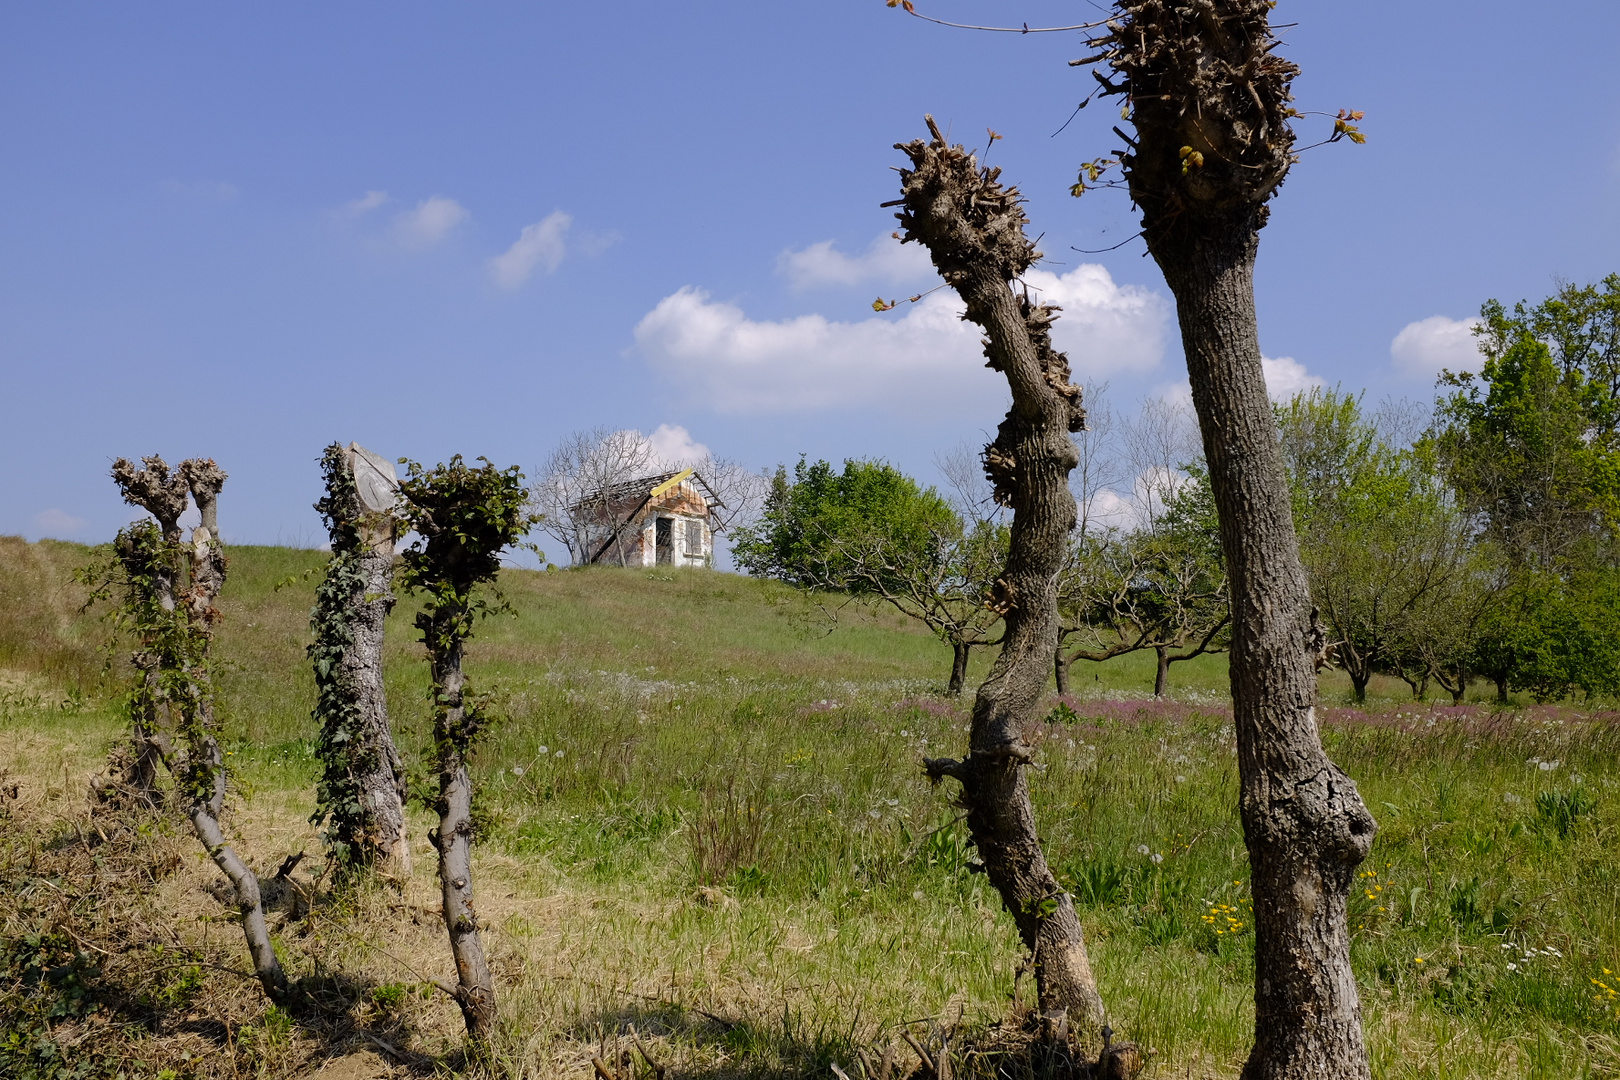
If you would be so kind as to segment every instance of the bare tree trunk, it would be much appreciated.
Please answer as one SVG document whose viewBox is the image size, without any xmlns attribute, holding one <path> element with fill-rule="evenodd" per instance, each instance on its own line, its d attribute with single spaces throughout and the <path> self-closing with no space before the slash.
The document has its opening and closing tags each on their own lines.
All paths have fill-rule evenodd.
<svg viewBox="0 0 1620 1080">
<path fill-rule="evenodd" d="M 1166 694 L 1170 660 L 1170 654 L 1168 645 L 1156 645 L 1155 649 L 1156 659 L 1156 670 L 1154 690 L 1154 698 L 1163 698 Z"/>
<path fill-rule="evenodd" d="M 386 490 L 388 478 L 358 456 L 360 448 L 331 445 L 322 457 L 328 493 L 316 506 L 327 521 L 333 551 L 311 620 L 315 638 L 309 649 L 316 671 L 317 697 L 315 717 L 321 724 L 320 750 L 324 765 L 315 820 L 328 820 L 328 844 L 353 867 L 380 864 L 397 875 L 409 877 L 411 860 L 405 824 L 405 786 L 402 766 L 389 723 L 383 677 L 382 654 L 386 619 L 396 600 L 392 588 L 396 528 Z M 376 509 L 366 506 L 356 480 L 356 463 L 369 470 L 367 498 L 384 500 Z"/>
<path fill-rule="evenodd" d="M 1346 923 L 1348 893 L 1377 829 L 1354 784 L 1324 753 L 1317 728 L 1315 663 L 1325 639 L 1313 609 L 1294 531 L 1290 496 L 1260 358 L 1252 273 L 1269 202 L 1295 160 L 1291 82 L 1299 68 L 1275 52 L 1269 0 L 1174 4 L 1159 0 L 1115 0 L 1116 16 L 1091 44 L 1120 81 L 1104 80 L 1106 93 L 1122 95 L 1136 134 L 1119 157 L 1133 201 L 1142 211 L 1143 235 L 1174 296 L 1231 587 L 1233 630 L 1230 665 L 1240 780 L 1240 808 L 1250 860 L 1256 936 L 1255 1043 L 1242 1074 L 1244 1080 L 1364 1080 L 1370 1075 Z M 1342 114 L 1334 138 L 1351 133 Z"/>
<path fill-rule="evenodd" d="M 1350 962 L 1345 909 L 1357 868 L 1369 850 L 1376 827 L 1350 778 L 1336 767 L 1322 750 L 1315 714 L 1315 659 L 1323 635 L 1314 615 L 1293 529 L 1291 506 L 1260 361 L 1251 272 L 1258 240 L 1252 224 L 1225 237 L 1175 250 L 1154 249 L 1176 299 L 1195 406 L 1198 411 L 1231 581 L 1234 622 L 1231 673 L 1239 756 L 1241 814 L 1250 858 L 1256 922 L 1256 1042 L 1243 1074 L 1245 1080 L 1369 1076 L 1357 988 Z"/>
<path fill-rule="evenodd" d="M 191 676 L 196 714 L 185 770 L 192 800 L 188 812 L 194 831 L 217 865 L 232 882 L 248 948 L 263 989 L 273 1002 L 284 1003 L 290 995 L 289 985 L 267 931 L 257 878 L 226 842 L 219 824 L 227 783 L 224 760 L 217 741 L 211 675 L 208 652 L 212 629 L 220 616 L 215 603 L 224 583 L 228 564 L 218 537 L 217 500 L 227 475 L 210 459 L 187 459 L 176 470 L 185 478 L 202 520 L 193 531 L 188 553 L 190 561 L 190 587 L 185 594 L 187 612 L 201 649 Z"/>
<path fill-rule="evenodd" d="M 1067 358 L 1050 347 L 1049 326 L 1055 310 L 1016 296 L 1009 284 L 1039 256 L 1024 234 L 1018 194 L 997 184 L 998 170 L 984 170 L 960 147 L 948 147 L 930 116 L 931 141 L 897 145 L 912 160 L 913 170 L 902 170 L 904 238 L 927 246 L 936 268 L 966 302 L 966 317 L 984 327 L 989 366 L 1007 376 L 1014 404 L 984 456 L 997 501 L 1014 509 L 1007 563 L 988 600 L 1004 616 L 1003 648 L 975 700 L 968 757 L 960 761 L 938 758 L 925 763 L 930 776 L 959 779 L 970 834 L 994 885 L 1032 953 L 1040 1004 L 1051 1033 L 1103 1024 L 1104 1011 L 1071 897 L 1058 884 L 1043 855 L 1023 769 L 1034 757 L 1030 740 L 1059 636 L 1056 584 L 1078 510 L 1067 480 L 1079 457 L 1069 433 L 1084 428 L 1079 388 L 1070 384 Z"/>
<path fill-rule="evenodd" d="M 253 965 L 265 994 L 273 1001 L 283 1005 L 290 999 L 291 990 L 268 933 L 257 877 L 236 854 L 225 838 L 219 823 L 226 787 L 223 758 L 215 738 L 210 734 L 204 740 L 199 752 L 194 750 L 192 755 L 201 759 L 188 765 L 196 783 L 212 783 L 205 797 L 199 792 L 192 800 L 187 810 L 194 832 L 218 867 L 232 883 L 242 927 Z"/>
<path fill-rule="evenodd" d="M 948 695 L 954 697 L 960 696 L 964 687 L 971 647 L 968 643 L 958 641 L 952 642 L 953 656 L 953 663 L 947 691 Z"/>
<path fill-rule="evenodd" d="M 461 645 L 458 641 L 430 656 L 436 701 L 435 738 L 440 782 L 439 827 L 429 836 L 438 853 L 443 913 L 458 977 L 457 997 L 469 1035 L 476 1040 L 486 1041 L 495 1028 L 496 1008 L 492 974 L 483 951 L 473 899 L 470 852 L 472 837 L 472 788 L 465 757 L 476 722 L 465 706 Z"/>
<path fill-rule="evenodd" d="M 1056 690 L 1059 695 L 1065 695 L 1069 693 L 1069 664 L 1064 655 L 1063 646 L 1060 640 L 1054 651 L 1054 663 Z"/>
</svg>

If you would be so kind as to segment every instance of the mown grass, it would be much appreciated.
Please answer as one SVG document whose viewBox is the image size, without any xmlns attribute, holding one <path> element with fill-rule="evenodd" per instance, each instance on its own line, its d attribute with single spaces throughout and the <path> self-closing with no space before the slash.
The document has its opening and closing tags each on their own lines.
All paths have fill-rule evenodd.
<svg viewBox="0 0 1620 1080">
<path fill-rule="evenodd" d="M 907 1021 L 985 1035 L 1029 1003 L 1015 933 L 973 862 L 947 788 L 927 786 L 918 759 L 961 748 L 968 705 L 938 696 L 949 654 L 928 636 L 885 611 L 845 607 L 830 634 L 824 615 L 783 589 L 724 574 L 600 570 L 505 575 L 516 617 L 482 624 L 468 666 L 501 718 L 479 754 L 479 898 L 501 982 L 500 1070 L 509 1075 L 580 1076 L 630 1022 L 688 1076 L 825 1076 L 832 1061 L 851 1069 L 856 1048 L 892 1044 Z M 1601 986 L 1620 987 L 1620 845 L 1620 726 L 1615 715 L 1563 706 L 1509 711 L 1388 701 L 1363 711 L 1333 705 L 1343 689 L 1330 685 L 1320 716 L 1331 754 L 1357 781 L 1382 827 L 1352 909 L 1353 950 L 1377 1077 L 1611 1076 L 1620 1073 L 1620 1004 Z M 1177 666 L 1180 701 L 1115 700 L 1152 683 L 1146 657 L 1087 671 L 1044 729 L 1031 784 L 1048 853 L 1077 899 L 1113 1024 L 1151 1050 L 1153 1076 L 1235 1076 L 1252 1038 L 1252 939 L 1229 710 L 1222 705 L 1220 657 Z M 278 1017 L 230 976 L 201 965 L 190 990 L 153 989 L 103 958 L 108 1013 L 130 1017 L 129 995 L 185 996 L 184 1010 L 216 1019 L 231 1054 L 207 1056 L 159 1001 L 110 1043 L 125 1060 L 161 1060 L 180 1075 L 289 1075 L 375 1036 L 404 1053 L 452 1053 L 460 1021 L 451 1005 L 418 991 L 447 968 L 421 811 L 414 822 L 418 865 L 411 882 L 335 895 L 304 866 L 294 878 L 314 903 L 280 908 L 280 944 L 296 974 L 336 979 L 344 1024 Z M 222 703 L 239 783 L 232 822 L 257 865 L 270 871 L 291 851 L 318 850 L 307 817 L 315 774 L 303 641 L 319 553 L 236 548 L 220 638 Z M 0 618 L 0 643 L 15 686 L 0 717 L 0 764 L 23 782 L 17 805 L 42 831 L 99 849 L 83 807 L 82 779 L 120 728 L 94 648 L 99 633 L 68 589 Z M 106 918 L 196 960 L 240 965 L 223 917 L 212 870 L 159 822 L 186 860 L 147 887 L 156 898 L 140 917 Z M 388 690 L 408 758 L 421 763 L 426 681 L 402 602 L 393 625 Z M 58 917 L 49 887 L 14 869 L 0 893 L 8 941 Z M 44 544 L 4 554 L 2 587 L 52 580 L 85 550 Z M 22 866 L 25 830 L 14 830 L 9 867 Z M 87 1021 L 54 1020 L 77 1037 Z"/>
</svg>

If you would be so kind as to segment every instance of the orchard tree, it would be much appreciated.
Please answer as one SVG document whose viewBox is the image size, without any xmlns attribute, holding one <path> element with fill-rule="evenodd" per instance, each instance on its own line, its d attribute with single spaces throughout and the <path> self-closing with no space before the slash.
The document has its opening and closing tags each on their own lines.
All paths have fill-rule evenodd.
<svg viewBox="0 0 1620 1080">
<path fill-rule="evenodd" d="M 1473 533 L 1427 452 L 1393 448 L 1384 441 L 1373 422 L 1363 416 L 1357 396 L 1316 388 L 1277 408 L 1280 441 L 1291 484 L 1302 555 L 1314 597 L 1328 623 L 1337 660 L 1350 677 L 1356 701 L 1364 701 L 1371 675 L 1382 670 L 1404 677 L 1419 692 L 1433 674 L 1416 643 L 1443 614 L 1427 606 L 1428 597 L 1450 595 L 1449 583 L 1467 569 Z"/>
<path fill-rule="evenodd" d="M 334 442 L 321 456 L 326 493 L 315 506 L 327 525 L 332 551 L 310 620 L 314 638 L 307 651 L 314 668 L 317 696 L 313 717 L 320 726 L 318 749 L 323 765 L 313 823 L 326 823 L 325 842 L 334 859 L 346 870 L 381 864 L 401 877 L 410 877 L 411 860 L 405 820 L 404 772 L 389 724 L 382 668 L 385 621 L 396 600 L 392 587 L 395 560 L 397 484 L 392 466 L 354 443 L 346 448 Z"/>
<path fill-rule="evenodd" d="M 996 644 L 990 635 L 1002 617 L 986 600 L 1005 556 L 1008 530 L 991 516 L 966 522 L 934 488 L 925 488 L 884 462 L 848 460 L 840 473 L 824 460 L 811 464 L 801 458 L 790 481 L 785 468 L 778 468 L 757 524 L 737 532 L 732 554 L 738 565 L 754 575 L 773 578 L 803 590 L 879 599 L 923 624 L 952 649 L 953 660 L 947 693 L 961 693 L 972 648 Z"/>
<path fill-rule="evenodd" d="M 1620 274 L 1593 286 L 1567 285 L 1537 304 L 1517 303 L 1511 311 L 1494 299 L 1483 305 L 1478 335 L 1481 363 L 1478 371 L 1444 372 L 1440 381 L 1451 390 L 1439 402 L 1423 447 L 1432 452 L 1497 559 L 1496 580 L 1476 621 L 1467 663 L 1495 683 L 1500 701 L 1512 690 L 1525 690 L 1542 700 L 1579 692 L 1589 695 L 1614 692 L 1614 626 L 1620 625 L 1620 534 Z"/>
<path fill-rule="evenodd" d="M 456 987 L 443 986 L 458 1001 L 469 1036 L 477 1045 L 486 1043 L 497 1019 L 493 977 L 483 949 L 473 898 L 471 862 L 473 794 L 467 761 L 486 720 L 480 700 L 470 692 L 462 668 L 465 645 L 478 618 L 504 606 L 498 598 L 493 603 L 478 589 L 496 580 L 502 552 L 516 545 L 535 521 L 526 511 L 529 495 L 517 468 L 500 470 L 486 460 L 481 467 L 467 466 L 459 455 L 431 469 L 407 461 L 408 476 L 401 484 L 403 522 L 419 536 L 401 556 L 402 582 L 426 597 L 415 621 L 430 661 L 435 764 L 439 773 L 438 826 L 429 836 L 437 851 L 443 914 L 458 975 Z"/>
<path fill-rule="evenodd" d="M 1179 481 L 1156 484 L 1140 501 L 1147 520 L 1130 529 L 1117 527 L 1078 533 L 1057 582 L 1061 615 L 1056 654 L 1057 692 L 1069 691 L 1070 668 L 1078 659 L 1098 663 L 1132 652 L 1151 649 L 1156 654 L 1154 696 L 1166 695 L 1171 665 L 1228 648 L 1230 631 L 1228 584 L 1220 551 L 1214 507 L 1202 469 L 1190 463 L 1178 470 Z"/>
<path fill-rule="evenodd" d="M 929 759 L 924 765 L 932 779 L 956 779 L 971 838 L 1031 957 L 1048 1037 L 1063 1044 L 1069 1026 L 1098 1027 L 1105 1012 L 1071 898 L 1058 883 L 1043 855 L 1024 770 L 1033 760 L 1039 701 L 1045 689 L 1058 625 L 1056 581 L 1078 513 L 1068 480 L 1079 459 L 1071 434 L 1085 427 L 1080 388 L 1071 383 L 1068 359 L 1051 346 L 1049 330 L 1056 309 L 1034 303 L 1012 283 L 1040 257 L 1023 230 L 1027 222 L 1017 190 L 999 184 L 999 169 L 983 169 L 963 147 L 949 145 L 929 116 L 930 139 L 898 144 L 912 166 L 901 170 L 900 221 L 903 239 L 926 247 L 937 271 L 965 302 L 965 317 L 984 329 L 987 365 L 1007 378 L 1013 401 L 982 459 L 997 502 L 1013 510 L 1006 562 L 990 588 L 989 602 L 1004 620 L 1003 647 L 975 698 L 968 751 L 963 759 Z"/>
</svg>

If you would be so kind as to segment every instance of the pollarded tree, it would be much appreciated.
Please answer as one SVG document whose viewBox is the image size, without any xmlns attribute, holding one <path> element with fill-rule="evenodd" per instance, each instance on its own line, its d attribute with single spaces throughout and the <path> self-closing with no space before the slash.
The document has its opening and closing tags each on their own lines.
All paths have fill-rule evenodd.
<svg viewBox="0 0 1620 1080">
<path fill-rule="evenodd" d="M 1107 63 L 1115 77 L 1101 78 L 1106 93 L 1122 97 L 1135 133 L 1119 156 L 1131 197 L 1142 213 L 1142 235 L 1173 293 L 1231 587 L 1233 618 L 1231 674 L 1241 787 L 1240 807 L 1250 859 L 1256 920 L 1256 1041 L 1242 1075 L 1248 1080 L 1365 1078 L 1369 1071 L 1346 923 L 1347 896 L 1377 828 L 1351 779 L 1333 764 L 1321 746 L 1315 715 L 1316 667 L 1324 636 L 1314 614 L 1291 517 L 1290 497 L 1261 364 L 1254 299 L 1254 262 L 1272 198 L 1295 159 L 1290 85 L 1299 68 L 1279 55 L 1269 18 L 1273 0 L 1117 0 L 1105 30 L 1089 41 L 1097 53 L 1076 63 Z M 1361 139 L 1342 113 L 1333 135 Z"/>
<path fill-rule="evenodd" d="M 320 458 L 327 492 L 315 506 L 327 524 L 332 550 L 310 620 L 315 639 L 307 649 L 314 668 L 317 696 L 313 717 L 320 724 L 319 751 L 323 764 L 313 824 L 326 823 L 325 842 L 334 859 L 348 869 L 380 864 L 408 878 L 412 861 L 405 826 L 405 789 L 402 764 L 390 728 L 383 680 L 382 657 L 385 621 L 396 600 L 392 587 L 395 557 L 397 484 L 392 466 L 352 443 L 347 449 L 334 442 Z"/>
<path fill-rule="evenodd" d="M 130 622 L 140 644 L 130 659 L 139 676 L 127 699 L 131 723 L 131 743 L 126 757 L 120 752 L 113 768 L 121 788 L 138 801 L 153 807 L 161 802 L 157 771 L 166 753 L 165 712 L 160 703 L 160 658 L 154 637 L 169 625 L 158 613 L 176 611 L 178 561 L 174 558 L 155 558 L 152 553 L 171 549 L 181 542 L 180 517 L 187 508 L 189 494 L 184 475 L 171 472 L 161 456 L 143 458 L 143 469 L 122 458 L 115 465 L 111 474 L 126 502 L 147 510 L 158 522 L 155 542 L 135 526 L 120 532 L 113 548 L 121 570 L 122 601 L 119 614 L 123 621 Z"/>
<path fill-rule="evenodd" d="M 439 773 L 438 828 L 429 835 L 437 851 L 443 912 L 459 980 L 451 992 L 459 1003 L 470 1038 L 479 1043 L 487 1041 L 497 1017 L 493 977 L 483 949 L 473 898 L 471 866 L 472 790 L 467 761 L 485 720 L 478 698 L 470 693 L 462 669 L 464 649 L 478 617 L 499 609 L 477 591 L 496 580 L 502 552 L 516 545 L 536 520 L 525 512 L 529 496 L 518 468 L 499 470 L 485 459 L 481 467 L 468 467 L 459 456 L 429 470 L 414 462 L 407 463 L 408 475 L 399 487 L 404 500 L 402 519 L 419 537 L 402 555 L 402 582 L 426 596 L 415 622 L 427 651 L 431 671 L 435 762 Z"/>
<path fill-rule="evenodd" d="M 962 760 L 932 758 L 924 764 L 932 779 L 956 778 L 973 844 L 1033 958 L 1040 1004 L 1050 1036 L 1060 1037 L 1069 1026 L 1100 1026 L 1105 1015 L 1072 899 L 1057 882 L 1043 855 L 1024 770 L 1032 762 L 1038 703 L 1045 689 L 1058 623 L 1055 581 L 1078 513 L 1068 483 L 1079 456 L 1070 434 L 1085 427 L 1080 388 L 1070 383 L 1068 359 L 1051 346 L 1049 329 L 1056 312 L 1014 291 L 1012 284 L 1039 256 L 1027 237 L 1019 193 L 998 183 L 999 169 L 983 169 L 963 147 L 948 145 L 929 116 L 930 140 L 899 144 L 912 166 L 901 171 L 903 239 L 926 247 L 938 272 L 965 302 L 965 317 L 985 329 L 988 366 L 1006 376 L 1014 401 L 982 459 L 997 501 L 1013 510 L 1006 563 L 991 586 L 989 602 L 1004 619 L 1003 648 L 975 699 L 968 752 Z"/>
<path fill-rule="evenodd" d="M 142 470 L 123 458 L 114 463 L 112 474 L 127 502 L 147 508 L 160 524 L 139 523 L 121 532 L 116 549 L 129 580 L 127 617 L 151 663 L 138 669 L 136 695 L 149 701 L 150 715 L 166 717 L 167 728 L 179 745 L 163 756 L 177 778 L 177 792 L 199 841 L 234 887 L 238 912 L 252 962 L 266 995 L 280 1004 L 288 1000 L 291 991 L 267 930 L 257 877 L 227 843 L 220 822 L 227 785 L 227 771 L 217 737 L 210 646 L 220 616 L 216 603 L 228 564 L 218 537 L 217 500 L 227 476 L 211 459 L 187 459 L 171 474 L 161 457 L 148 457 Z M 187 544 L 181 542 L 178 522 L 188 491 L 202 518 Z"/>
</svg>

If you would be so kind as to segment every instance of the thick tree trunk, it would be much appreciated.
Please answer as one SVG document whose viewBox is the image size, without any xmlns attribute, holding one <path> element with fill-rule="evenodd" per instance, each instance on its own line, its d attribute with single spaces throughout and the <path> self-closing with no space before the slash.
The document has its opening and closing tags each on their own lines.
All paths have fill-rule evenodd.
<svg viewBox="0 0 1620 1080">
<path fill-rule="evenodd" d="M 1071 897 L 1056 880 L 1042 853 L 1023 767 L 1032 761 L 1038 702 L 1045 690 L 1059 634 L 1056 583 L 1077 514 L 1067 478 L 1079 459 L 1070 433 L 1084 427 L 1079 388 L 1070 384 L 1068 360 L 1050 346 L 1049 328 L 1054 312 L 1015 295 L 1010 284 L 1038 255 L 1025 237 L 1017 192 L 999 186 L 996 170 L 984 170 L 960 147 L 948 147 L 930 117 L 931 141 L 896 146 L 911 158 L 913 170 L 902 170 L 905 239 L 927 246 L 936 268 L 966 303 L 966 317 L 985 329 L 988 366 L 1006 375 L 1014 401 L 984 459 L 998 501 L 1013 508 L 1008 559 L 989 601 L 1004 617 L 1003 648 L 975 699 L 968 756 L 960 762 L 941 758 L 925 763 L 930 776 L 959 779 L 969 832 L 985 868 L 1032 954 L 1041 1008 L 1051 1033 L 1102 1025 L 1104 1011 Z"/>
<path fill-rule="evenodd" d="M 1261 364 L 1253 297 L 1256 221 L 1221 236 L 1184 244 L 1156 243 L 1154 253 L 1175 296 L 1191 385 L 1219 515 L 1222 546 L 1231 578 L 1234 621 L 1231 672 L 1241 785 L 1241 813 L 1251 865 L 1256 934 L 1256 1042 L 1243 1074 L 1245 1080 L 1368 1076 L 1356 982 L 1350 966 L 1345 907 L 1357 867 L 1369 851 L 1376 827 L 1351 780 L 1330 761 L 1321 746 L 1314 708 L 1316 689 L 1314 661 L 1321 640 L 1298 551 L 1289 497 Z"/>
<path fill-rule="evenodd" d="M 1370 677 L 1367 673 L 1356 671 L 1347 671 L 1352 681 L 1353 693 L 1354 700 L 1358 703 L 1364 703 L 1366 699 L 1366 691 Z"/>
<path fill-rule="evenodd" d="M 405 819 L 405 789 L 403 769 L 389 723 L 383 677 L 383 648 L 386 619 L 394 604 L 393 579 L 396 524 L 391 509 L 371 509 L 363 502 L 356 479 L 357 446 L 331 445 L 322 457 L 328 493 L 316 506 L 327 522 L 333 551 L 311 621 L 316 639 L 309 649 L 316 668 L 317 700 L 314 717 L 321 723 L 321 754 L 324 764 L 316 816 L 328 820 L 328 842 L 352 867 L 378 865 L 402 877 L 410 876 L 411 862 Z M 372 481 L 387 480 L 369 465 Z"/>
<path fill-rule="evenodd" d="M 971 646 L 964 642 L 953 642 L 953 663 L 947 691 L 948 695 L 953 697 L 960 696 L 964 687 L 970 653 Z"/>
<path fill-rule="evenodd" d="M 486 1042 L 495 1027 L 496 1007 L 492 975 L 483 950 L 474 906 L 470 855 L 472 838 L 472 788 L 467 767 L 466 752 L 471 740 L 471 722 L 464 698 L 461 646 L 458 642 L 430 656 L 436 697 L 435 738 L 441 791 L 437 806 L 440 824 L 430 837 L 438 853 L 443 913 L 458 977 L 456 995 L 470 1037 Z"/>
<path fill-rule="evenodd" d="M 1506 705 L 1510 703 L 1508 681 L 1506 676 L 1493 676 L 1492 680 L 1497 689 L 1496 702 L 1501 705 Z"/>
<path fill-rule="evenodd" d="M 1065 695 L 1069 693 L 1069 664 L 1064 656 L 1063 647 L 1061 642 L 1054 651 L 1054 665 L 1056 690 L 1059 695 Z"/>
<path fill-rule="evenodd" d="M 1170 654 L 1168 646 L 1160 645 L 1155 647 L 1156 659 L 1156 670 L 1154 692 L 1154 698 L 1162 698 L 1166 695 L 1169 669 L 1170 665 Z"/>
</svg>

